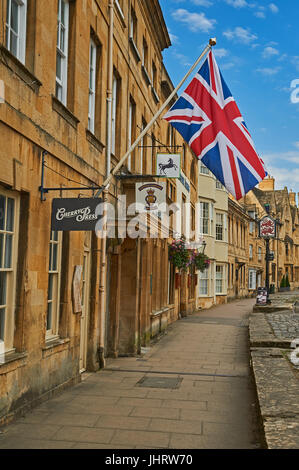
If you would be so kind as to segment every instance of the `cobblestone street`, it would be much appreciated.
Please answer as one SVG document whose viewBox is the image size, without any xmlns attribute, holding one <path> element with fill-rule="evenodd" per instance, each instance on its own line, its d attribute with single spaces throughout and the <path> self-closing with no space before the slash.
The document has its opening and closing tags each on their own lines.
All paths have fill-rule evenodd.
<svg viewBox="0 0 299 470">
<path fill-rule="evenodd" d="M 289 312 L 285 313 L 270 313 L 266 315 L 268 321 L 273 329 L 275 335 L 279 338 L 283 338 L 294 339 L 299 337 L 299 314 Z"/>
<path fill-rule="evenodd" d="M 143 449 L 148 448 L 167 449 L 256 449 L 263 445 L 259 426 L 255 387 L 249 364 L 248 319 L 254 300 L 250 299 L 215 307 L 184 318 L 171 325 L 166 335 L 153 345 L 141 358 L 121 358 L 109 360 L 106 369 L 96 373 L 84 374 L 82 382 L 37 407 L 31 412 L 1 429 L 0 449 L 30 448 L 113 449 Z"/>
</svg>

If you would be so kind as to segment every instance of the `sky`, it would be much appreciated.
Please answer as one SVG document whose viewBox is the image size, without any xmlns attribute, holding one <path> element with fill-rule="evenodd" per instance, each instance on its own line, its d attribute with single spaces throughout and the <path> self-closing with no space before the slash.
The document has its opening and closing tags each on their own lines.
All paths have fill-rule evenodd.
<svg viewBox="0 0 299 470">
<path fill-rule="evenodd" d="M 211 37 L 217 37 L 217 44 L 213 49 L 219 67 L 226 82 L 234 97 L 254 141 L 256 150 L 265 163 L 268 173 L 275 178 L 275 189 L 282 189 L 286 186 L 294 191 L 299 193 L 299 12 L 299 0 L 278 0 L 274 2 L 263 0 L 256 1 L 252 0 L 159 0 L 173 45 L 163 51 L 164 62 L 173 84 L 177 85 L 202 52 Z M 195 74 L 194 72 L 178 93 L 182 92 Z"/>
</svg>

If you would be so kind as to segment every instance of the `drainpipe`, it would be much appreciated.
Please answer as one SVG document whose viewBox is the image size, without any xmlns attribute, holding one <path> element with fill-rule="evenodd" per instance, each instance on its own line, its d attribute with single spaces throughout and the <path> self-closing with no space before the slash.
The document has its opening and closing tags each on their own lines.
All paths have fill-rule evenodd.
<svg viewBox="0 0 299 470">
<path fill-rule="evenodd" d="M 100 368 L 105 368 L 105 343 L 106 321 L 106 295 L 107 287 L 106 283 L 107 269 L 106 243 L 107 237 L 107 222 L 106 218 L 107 212 L 107 205 L 109 186 L 109 184 L 103 192 L 103 201 L 104 205 L 103 210 L 104 223 L 103 230 L 103 236 L 101 242 L 100 280 L 101 284 L 100 289 L 100 333 L 98 353 Z M 114 22 L 114 0 L 110 0 L 109 5 L 109 34 L 108 57 L 108 72 L 107 95 L 106 131 L 106 178 L 110 175 L 111 167 L 111 140 L 112 130 L 111 126 L 112 116 L 112 95 L 113 73 L 113 44 Z"/>
</svg>

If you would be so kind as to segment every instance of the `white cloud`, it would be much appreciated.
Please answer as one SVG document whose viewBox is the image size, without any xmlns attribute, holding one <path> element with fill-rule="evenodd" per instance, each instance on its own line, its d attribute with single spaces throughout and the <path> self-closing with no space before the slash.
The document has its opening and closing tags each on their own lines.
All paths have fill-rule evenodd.
<svg viewBox="0 0 299 470">
<path fill-rule="evenodd" d="M 213 2 L 212 2 L 208 0 L 191 0 L 193 4 L 206 7 L 211 7 L 209 6 L 213 5 Z"/>
<path fill-rule="evenodd" d="M 255 34 L 251 33 L 249 29 L 246 29 L 242 27 L 237 27 L 233 30 L 228 30 L 223 33 L 223 34 L 227 39 L 231 40 L 236 39 L 243 43 L 248 44 L 258 38 Z"/>
<path fill-rule="evenodd" d="M 265 47 L 262 55 L 263 55 L 264 58 L 268 58 L 272 57 L 276 55 L 279 55 L 279 51 L 277 49 L 270 46 L 266 47 Z"/>
<path fill-rule="evenodd" d="M 214 56 L 218 58 L 222 58 L 226 56 L 227 56 L 228 52 L 226 49 L 222 48 L 214 48 L 213 50 Z"/>
<path fill-rule="evenodd" d="M 174 45 L 179 44 L 179 40 L 178 36 L 177 36 L 173 34 L 168 30 L 169 36 L 172 44 Z"/>
<path fill-rule="evenodd" d="M 295 142 L 294 141 L 294 145 L 299 151 L 299 141 Z"/>
<path fill-rule="evenodd" d="M 225 0 L 227 4 L 228 4 L 234 7 L 235 8 L 241 8 L 249 6 L 246 0 Z"/>
<path fill-rule="evenodd" d="M 213 29 L 216 23 L 216 19 L 208 19 L 204 13 L 192 13 L 187 10 L 183 9 L 177 9 L 172 13 L 172 17 L 176 20 L 186 24 L 189 29 L 193 32 L 201 31 L 202 32 L 208 32 Z"/>
<path fill-rule="evenodd" d="M 191 0 L 192 3 L 196 5 L 205 7 L 209 7 L 213 5 L 213 2 L 209 0 Z M 174 3 L 185 3 L 186 1 L 187 0 L 173 0 Z M 189 2 L 191 1 L 189 0 L 187 1 Z"/>
<path fill-rule="evenodd" d="M 229 62 L 221 65 L 221 70 L 228 70 L 236 66 L 237 65 L 233 62 Z"/>
<path fill-rule="evenodd" d="M 271 12 L 275 14 L 278 13 L 279 9 L 278 8 L 274 3 L 270 3 L 269 6 L 269 10 L 270 8 Z"/>
<path fill-rule="evenodd" d="M 298 72 L 299 70 L 299 56 L 293 56 L 291 60 L 292 63 L 295 67 Z"/>
<path fill-rule="evenodd" d="M 260 11 L 256 12 L 255 11 L 254 15 L 259 18 L 263 19 L 267 17 L 266 16 L 264 12 Z"/>
<path fill-rule="evenodd" d="M 182 66 L 189 66 L 189 68 L 192 64 L 188 58 L 188 57 L 183 54 L 173 51 L 173 56 L 179 61 Z"/>
<path fill-rule="evenodd" d="M 280 67 L 276 67 L 270 68 L 264 67 L 266 68 L 260 68 L 256 69 L 256 71 L 266 76 L 272 76 L 278 73 L 280 69 Z"/>
</svg>

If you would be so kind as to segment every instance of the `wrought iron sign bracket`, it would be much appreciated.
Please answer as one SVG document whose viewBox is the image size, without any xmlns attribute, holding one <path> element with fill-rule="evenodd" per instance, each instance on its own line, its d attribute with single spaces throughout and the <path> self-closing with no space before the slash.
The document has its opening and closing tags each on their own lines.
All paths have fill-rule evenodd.
<svg viewBox="0 0 299 470">
<path fill-rule="evenodd" d="M 42 162 L 41 181 L 41 185 L 39 186 L 39 190 L 41 194 L 41 200 L 42 202 L 46 201 L 46 199 L 45 194 L 46 194 L 50 191 L 82 191 L 84 190 L 93 191 L 103 188 L 100 186 L 93 186 L 87 187 L 89 186 L 75 187 L 49 187 L 51 188 L 44 187 L 45 169 L 45 156 L 48 152 L 44 151 L 42 153 Z"/>
</svg>

